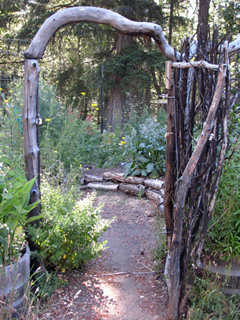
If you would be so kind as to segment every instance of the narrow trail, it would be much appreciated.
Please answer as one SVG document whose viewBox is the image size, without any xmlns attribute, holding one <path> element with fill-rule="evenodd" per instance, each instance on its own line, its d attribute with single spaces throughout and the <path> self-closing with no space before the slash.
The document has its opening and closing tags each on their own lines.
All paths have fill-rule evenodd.
<svg viewBox="0 0 240 320">
<path fill-rule="evenodd" d="M 98 192 L 96 203 L 104 203 L 102 218 L 107 219 L 116 218 L 101 240 L 107 240 L 108 249 L 103 252 L 102 256 L 88 263 L 84 275 L 76 270 L 64 274 L 63 278 L 68 280 L 68 285 L 56 291 L 51 298 L 44 312 L 39 315 L 39 319 L 68 320 L 72 319 L 81 320 L 96 320 L 100 319 L 119 320 L 167 320 L 167 292 L 165 281 L 157 277 L 152 259 L 152 251 L 156 246 L 154 231 L 157 207 L 153 202 L 128 196 L 120 192 Z"/>
</svg>

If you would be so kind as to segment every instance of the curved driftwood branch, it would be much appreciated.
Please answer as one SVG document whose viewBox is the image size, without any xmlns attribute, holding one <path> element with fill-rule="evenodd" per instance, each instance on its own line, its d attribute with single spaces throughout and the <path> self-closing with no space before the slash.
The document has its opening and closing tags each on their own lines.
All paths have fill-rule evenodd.
<svg viewBox="0 0 240 320">
<path fill-rule="evenodd" d="M 26 58 L 34 59 L 38 59 L 42 58 L 45 49 L 48 43 L 57 30 L 66 25 L 71 23 L 84 22 L 91 22 L 108 25 L 122 33 L 135 36 L 139 36 L 143 35 L 151 37 L 154 39 L 164 56 L 173 61 L 175 60 L 175 55 L 174 50 L 167 42 L 162 32 L 162 27 L 154 23 L 144 22 L 138 22 L 132 21 L 116 13 L 109 10 L 95 7 L 76 7 L 64 9 L 58 12 L 49 17 L 43 24 L 35 36 L 28 49 L 24 54 Z"/>
<path fill-rule="evenodd" d="M 235 53 L 240 50 L 240 33 L 239 33 L 235 40 L 230 43 L 229 42 L 228 53 L 231 54 Z"/>
</svg>

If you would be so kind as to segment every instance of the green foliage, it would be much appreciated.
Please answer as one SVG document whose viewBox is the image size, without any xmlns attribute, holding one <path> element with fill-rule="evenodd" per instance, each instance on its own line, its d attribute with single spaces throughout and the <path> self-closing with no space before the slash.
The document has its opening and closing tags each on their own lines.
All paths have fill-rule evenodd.
<svg viewBox="0 0 240 320">
<path fill-rule="evenodd" d="M 27 218 L 28 213 L 37 206 L 38 202 L 28 205 L 30 195 L 30 191 L 34 183 L 35 179 L 27 181 L 22 171 L 11 170 L 11 161 L 3 155 L 0 159 L 2 170 L 1 168 L 0 187 L 0 261 L 0 265 L 6 265 L 14 261 L 21 254 L 21 250 L 24 243 L 24 227 L 29 223 L 37 219 L 36 217 Z"/>
<path fill-rule="evenodd" d="M 126 168 L 126 175 L 131 175 L 135 176 L 140 175 L 145 176 L 149 176 L 152 178 L 156 178 L 164 174 L 165 170 L 165 140 L 164 136 L 166 131 L 165 125 L 164 128 L 160 123 L 156 122 L 150 117 L 140 123 L 138 127 L 134 128 L 130 131 L 130 134 L 125 136 L 125 146 L 126 150 L 125 152 L 129 154 L 133 160 Z"/>
<path fill-rule="evenodd" d="M 188 319 L 195 320 L 219 319 L 224 320 L 235 320 L 239 319 L 240 314 L 240 310 L 239 297 L 235 296 L 228 297 L 221 292 L 220 289 L 221 284 L 217 277 L 213 278 L 208 275 L 204 275 L 203 278 L 196 277 L 194 285 L 191 291 L 190 299 L 191 303 L 190 309 L 188 313 Z"/>
<path fill-rule="evenodd" d="M 218 190 L 216 202 L 209 230 L 206 240 L 205 248 L 214 255 L 217 255 L 220 259 L 228 261 L 232 258 L 236 258 L 240 259 L 240 178 L 239 174 L 240 170 L 240 146 L 239 142 L 240 130 L 239 113 L 240 109 L 240 105 L 236 104 L 231 110 L 229 124 L 229 145 L 230 147 L 226 159 Z"/>
<path fill-rule="evenodd" d="M 100 214 L 101 206 L 94 208 L 93 203 L 94 199 L 94 195 L 86 197 L 83 200 L 77 201 L 76 189 L 73 187 L 68 191 L 61 191 L 60 187 L 54 188 L 46 182 L 42 182 L 42 211 L 44 218 L 42 219 L 40 228 L 30 227 L 29 229 L 33 240 L 40 249 L 40 253 L 45 263 L 46 267 L 57 270 L 63 271 L 74 268 L 81 268 L 90 259 L 94 258 L 99 255 L 104 248 L 106 242 L 98 242 L 99 238 L 111 223 L 101 219 Z"/>
<path fill-rule="evenodd" d="M 5 148 L 4 153 L 9 155 L 10 160 L 13 156 L 19 156 L 19 163 L 23 163 L 23 158 L 21 158 L 23 151 L 23 143 L 22 120 L 21 121 L 22 113 L 22 103 L 19 102 L 23 100 L 22 93 L 22 86 L 19 82 L 15 82 L 14 87 L 12 84 L 11 89 L 6 89 L 0 88 L 0 129 L 1 127 L 0 136 L 0 146 Z"/>
<path fill-rule="evenodd" d="M 240 32 L 239 22 L 240 16 L 240 4 L 236 1 L 223 1 L 219 3 L 218 9 L 219 19 L 223 19 L 223 21 L 221 24 L 221 29 L 222 29 L 226 32 L 231 30 L 232 34 L 236 34 Z"/>
<path fill-rule="evenodd" d="M 43 271 L 40 267 L 33 275 L 31 281 L 31 291 L 34 304 L 35 305 L 41 302 L 41 303 L 51 297 L 51 296 L 55 290 L 62 287 L 67 284 L 67 280 L 63 279 L 61 274 L 58 272 L 53 271 L 49 272 L 46 270 Z"/>
<path fill-rule="evenodd" d="M 240 258 L 240 183 L 240 178 L 239 174 L 240 170 L 240 151 L 239 148 L 225 165 L 218 191 L 216 203 L 212 221 L 211 222 L 210 228 L 206 242 L 206 248 L 213 254 L 220 255 L 220 259 L 227 260 L 237 257 Z"/>
</svg>

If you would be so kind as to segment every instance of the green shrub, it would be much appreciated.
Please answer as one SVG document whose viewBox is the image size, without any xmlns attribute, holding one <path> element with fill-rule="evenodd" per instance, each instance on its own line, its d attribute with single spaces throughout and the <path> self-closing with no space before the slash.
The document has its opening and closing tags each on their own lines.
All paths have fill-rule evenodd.
<svg viewBox="0 0 240 320">
<path fill-rule="evenodd" d="M 137 127 L 132 129 L 129 135 L 125 135 L 125 155 L 128 154 L 132 158 L 132 162 L 127 166 L 126 173 L 128 175 L 136 175 L 149 176 L 153 178 L 156 178 L 164 174 L 165 170 L 165 140 L 164 136 L 166 132 L 166 127 L 161 124 L 157 122 L 151 117 L 143 120 Z"/>
<path fill-rule="evenodd" d="M 82 200 L 77 201 L 76 189 L 72 188 L 68 191 L 61 192 L 60 187 L 54 188 L 44 181 L 42 184 L 42 212 L 44 217 L 42 220 L 40 228 L 36 229 L 33 227 L 29 229 L 32 236 L 33 240 L 40 249 L 40 253 L 47 268 L 64 271 L 68 269 L 83 267 L 87 261 L 101 254 L 106 242 L 98 242 L 99 238 L 108 227 L 111 222 L 101 219 L 100 214 L 101 206 L 94 208 L 93 205 L 94 195 L 86 197 Z"/>
<path fill-rule="evenodd" d="M 236 257 L 240 259 L 240 174 L 239 176 L 240 168 L 240 150 L 237 150 L 229 161 L 226 162 L 218 190 L 216 203 L 205 246 L 205 249 L 214 255 L 218 255 L 223 260 L 228 260 Z"/>
</svg>

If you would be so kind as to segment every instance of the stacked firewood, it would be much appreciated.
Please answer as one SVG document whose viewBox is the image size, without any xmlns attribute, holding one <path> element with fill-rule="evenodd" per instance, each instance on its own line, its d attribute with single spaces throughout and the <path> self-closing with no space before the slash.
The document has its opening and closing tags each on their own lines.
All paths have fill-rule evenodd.
<svg viewBox="0 0 240 320">
<path fill-rule="evenodd" d="M 163 205 L 164 197 L 164 178 L 156 179 L 151 179 L 147 177 L 137 177 L 131 176 L 125 177 L 124 173 L 112 172 L 106 172 L 101 175 L 96 175 L 84 174 L 81 189 L 91 189 L 109 191 L 115 191 L 119 190 L 129 194 L 142 197 L 146 196 L 148 199 L 153 200 L 159 204 L 159 205 Z"/>
</svg>

